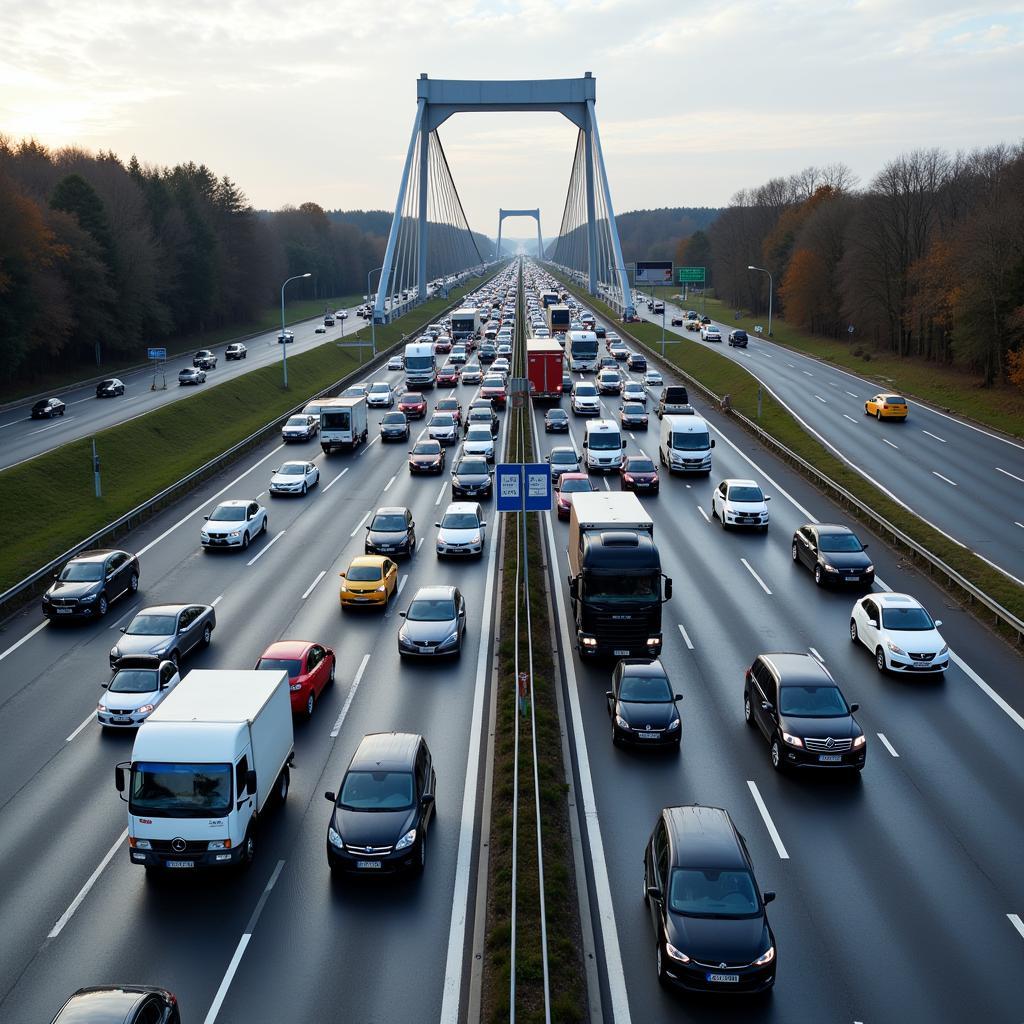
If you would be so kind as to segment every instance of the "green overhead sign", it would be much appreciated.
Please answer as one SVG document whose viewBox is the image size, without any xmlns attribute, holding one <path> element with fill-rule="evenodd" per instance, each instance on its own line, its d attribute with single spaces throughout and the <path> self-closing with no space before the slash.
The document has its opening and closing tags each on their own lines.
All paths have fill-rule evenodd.
<svg viewBox="0 0 1024 1024">
<path fill-rule="evenodd" d="M 677 268 L 678 274 L 678 283 L 705 283 L 706 268 L 702 266 L 697 267 L 681 267 Z"/>
</svg>

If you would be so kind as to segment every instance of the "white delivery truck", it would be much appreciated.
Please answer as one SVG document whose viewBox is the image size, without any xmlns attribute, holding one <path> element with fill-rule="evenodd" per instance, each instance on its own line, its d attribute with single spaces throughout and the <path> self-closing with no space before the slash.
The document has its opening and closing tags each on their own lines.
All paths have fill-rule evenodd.
<svg viewBox="0 0 1024 1024">
<path fill-rule="evenodd" d="M 589 472 L 617 472 L 622 464 L 622 453 L 626 445 L 619 424 L 610 419 L 589 420 L 585 425 L 584 436 L 582 443 L 585 468 Z"/>
<path fill-rule="evenodd" d="M 323 452 L 329 454 L 339 449 L 352 448 L 366 441 L 368 436 L 367 415 L 367 405 L 365 396 L 353 396 L 345 398 L 338 398 L 321 403 L 320 420 L 320 441 Z"/>
<path fill-rule="evenodd" d="M 595 331 L 578 331 L 574 330 L 568 332 L 565 348 L 568 355 L 569 368 L 571 372 L 596 372 L 598 364 L 598 339 Z"/>
<path fill-rule="evenodd" d="M 670 473 L 698 473 L 709 475 L 712 468 L 712 451 L 716 442 L 710 436 L 707 423 L 700 416 L 674 416 L 666 415 L 662 417 L 659 447 L 659 456 L 661 464 L 668 467 Z"/>
<path fill-rule="evenodd" d="M 420 391 L 428 389 L 433 389 L 436 383 L 436 355 L 435 342 L 427 336 L 423 339 L 407 344 L 404 351 L 404 362 L 406 385 L 407 390 Z"/>
<path fill-rule="evenodd" d="M 294 749 L 289 677 L 286 671 L 222 670 L 192 670 L 138 729 L 130 762 L 120 762 L 115 769 L 116 787 L 128 804 L 128 841 L 131 861 L 151 871 L 249 865 L 255 853 L 257 825 L 272 803 L 284 801 L 289 787 L 289 771 Z"/>
<path fill-rule="evenodd" d="M 475 337 L 481 328 L 480 310 L 475 307 L 463 307 L 453 312 L 451 316 L 451 334 L 456 341 L 467 338 Z"/>
</svg>

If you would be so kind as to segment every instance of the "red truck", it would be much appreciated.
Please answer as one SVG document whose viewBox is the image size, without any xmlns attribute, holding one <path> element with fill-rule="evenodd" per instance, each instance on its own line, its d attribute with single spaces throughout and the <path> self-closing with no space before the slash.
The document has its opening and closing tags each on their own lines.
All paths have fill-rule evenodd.
<svg viewBox="0 0 1024 1024">
<path fill-rule="evenodd" d="M 560 401 L 562 392 L 563 366 L 564 351 L 559 343 L 550 339 L 527 339 L 527 369 L 531 395 L 534 400 Z"/>
</svg>

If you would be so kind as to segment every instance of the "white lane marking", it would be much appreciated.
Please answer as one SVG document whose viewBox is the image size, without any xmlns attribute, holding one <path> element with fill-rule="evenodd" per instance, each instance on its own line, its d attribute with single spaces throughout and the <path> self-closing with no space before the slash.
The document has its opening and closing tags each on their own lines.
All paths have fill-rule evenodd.
<svg viewBox="0 0 1024 1024">
<path fill-rule="evenodd" d="M 84 402 L 96 400 L 94 396 L 90 396 L 85 398 L 77 400 L 67 402 L 66 405 L 80 404 Z"/>
<path fill-rule="evenodd" d="M 395 595 L 396 599 L 400 597 L 403 590 L 409 578 L 409 574 L 403 574 L 400 579 Z"/>
<path fill-rule="evenodd" d="M 813 373 L 809 371 L 803 370 L 802 373 L 808 376 L 812 376 L 813 378 Z"/>
<path fill-rule="evenodd" d="M 633 440 L 635 441 L 636 439 L 633 433 L 632 432 L 628 432 L 628 436 Z"/>
<path fill-rule="evenodd" d="M 711 522 L 710 518 L 705 510 L 699 505 L 696 505 L 697 509 L 703 517 L 707 523 Z"/>
<path fill-rule="evenodd" d="M 350 534 L 350 538 L 354 538 L 359 532 L 370 517 L 372 510 L 367 510 L 367 511 L 357 524 Z"/>
<path fill-rule="evenodd" d="M 847 414 L 843 414 L 844 418 L 855 424 L 860 422 Z"/>
<path fill-rule="evenodd" d="M 121 834 L 82 887 L 71 903 L 52 928 L 48 935 L 49 940 L 57 937 L 70 920 L 97 881 L 104 870 L 126 840 L 128 835 L 127 827 Z"/>
<path fill-rule="evenodd" d="M 780 835 L 773 821 L 754 781 L 748 779 L 747 784 L 775 847 L 780 859 L 790 859 Z"/>
<path fill-rule="evenodd" d="M 898 450 L 898 446 L 897 446 L 893 443 L 887 439 L 883 438 L 882 439 L 883 443 L 885 443 L 891 447 Z"/>
<path fill-rule="evenodd" d="M 1016 526 L 1023 528 L 1024 528 L 1024 523 L 1018 522 L 1020 521 L 1014 521 Z"/>
<path fill-rule="evenodd" d="M 96 716 L 96 712 L 94 710 L 71 734 L 67 736 L 65 742 L 70 742 L 80 734 L 89 724 L 95 720 Z"/>
<path fill-rule="evenodd" d="M 932 475 L 934 475 L 953 486 L 958 486 L 955 482 L 944 476 L 936 471 L 932 471 Z"/>
<path fill-rule="evenodd" d="M 835 387 L 838 385 L 833 381 L 827 381 L 828 385 L 831 386 Z"/>
<path fill-rule="evenodd" d="M 356 453 L 356 458 L 360 457 L 364 454 L 371 448 L 373 444 L 380 440 L 380 434 L 376 435 Z"/>
<path fill-rule="evenodd" d="M 772 592 L 745 558 L 741 558 L 740 561 L 744 565 L 766 594 L 770 596 Z"/>
<path fill-rule="evenodd" d="M 1019 915 L 1011 913 L 1006 915 L 1013 926 L 1021 936 L 1024 939 L 1024 922 Z"/>
<path fill-rule="evenodd" d="M 819 652 L 813 647 L 809 647 L 808 649 L 813 656 L 820 662 L 824 665 L 825 660 Z"/>
<path fill-rule="evenodd" d="M 753 350 L 762 355 L 764 358 L 768 358 L 770 359 L 774 357 L 759 348 Z"/>
<path fill-rule="evenodd" d="M 814 397 L 818 400 L 824 404 L 827 404 L 827 400 L 819 395 L 815 394 Z"/>
<path fill-rule="evenodd" d="M 927 430 L 922 429 L 923 433 L 942 443 L 947 443 L 946 439 L 942 438 Z"/>
<path fill-rule="evenodd" d="M 426 428 L 424 427 L 425 428 L 421 431 L 417 437 L 416 441 L 419 442 L 424 436 L 426 432 Z"/>
<path fill-rule="evenodd" d="M 855 398 L 859 398 L 859 395 L 855 393 L 846 390 L 846 394 L 850 396 Z"/>
<path fill-rule="evenodd" d="M 350 467 L 347 467 L 344 469 L 323 488 L 323 492 L 329 489 L 348 472 Z"/>
<path fill-rule="evenodd" d="M 899 758 L 900 756 L 893 746 L 884 734 L 879 732 L 877 735 L 879 739 L 893 758 Z"/>
<path fill-rule="evenodd" d="M 1018 727 L 1024 730 L 1024 717 L 1013 708 L 963 660 L 951 649 L 949 653 L 950 659 L 960 667 L 978 687 L 1004 711 Z"/>
<path fill-rule="evenodd" d="M 215 607 L 221 601 L 225 595 L 222 593 L 214 599 L 211 603 L 211 607 Z"/>
<path fill-rule="evenodd" d="M 694 646 L 689 637 L 683 625 L 681 623 L 677 625 L 685 644 L 690 651 L 694 650 Z"/>
<path fill-rule="evenodd" d="M 0 654 L 0 662 L 19 648 L 48 625 L 48 619 L 35 626 L 32 630 Z"/>
<path fill-rule="evenodd" d="M 792 368 L 796 368 L 796 364 L 791 363 L 787 362 L 787 366 L 791 367 Z"/>
<path fill-rule="evenodd" d="M 424 541 L 424 537 L 421 536 L 417 542 L 417 552 L 422 545 Z"/>
<path fill-rule="evenodd" d="M 326 570 L 322 570 L 306 590 L 301 596 L 301 600 L 305 600 L 326 574 Z"/>
<path fill-rule="evenodd" d="M 397 475 L 393 475 L 388 482 L 382 491 L 387 492 L 395 481 Z"/>
<path fill-rule="evenodd" d="M 279 860 L 261 895 L 256 907 L 237 946 L 205 1019 L 203 1024 L 212 1024 L 216 1019 L 235 974 L 251 938 L 256 924 L 264 906 L 282 871 L 285 861 Z"/>
<path fill-rule="evenodd" d="M 52 423 L 47 426 L 28 433 L 26 436 L 33 436 L 39 433 L 47 430 L 59 425 L 63 419 L 63 417 L 56 422 Z"/>
<path fill-rule="evenodd" d="M 347 696 L 344 704 L 334 725 L 330 734 L 332 738 L 336 738 L 339 734 L 361 680 L 366 667 L 370 659 L 370 654 L 365 654 L 358 668 Z"/>
<path fill-rule="evenodd" d="M 1024 478 L 1021 477 L 1002 468 L 997 466 L 995 467 L 997 471 L 1019 482 L 1024 483 Z"/>
<path fill-rule="evenodd" d="M 177 529 L 191 519 L 220 496 L 232 488 L 249 474 L 281 450 L 285 446 L 281 444 L 276 447 L 269 453 L 233 480 L 227 485 L 207 499 L 185 516 L 162 533 L 152 541 L 136 552 L 136 557 L 140 557 L 151 549 Z"/>
<path fill-rule="evenodd" d="M 247 562 L 247 566 L 251 566 L 269 550 L 286 532 L 286 530 L 281 530 L 271 538 L 261 550 Z"/>
<path fill-rule="evenodd" d="M 443 497 L 448 486 L 448 482 L 443 482 L 434 503 L 435 507 L 438 505 Z"/>
<path fill-rule="evenodd" d="M 610 491 L 610 486 L 609 481 L 607 476 L 603 476 L 602 481 L 605 489 Z"/>
</svg>

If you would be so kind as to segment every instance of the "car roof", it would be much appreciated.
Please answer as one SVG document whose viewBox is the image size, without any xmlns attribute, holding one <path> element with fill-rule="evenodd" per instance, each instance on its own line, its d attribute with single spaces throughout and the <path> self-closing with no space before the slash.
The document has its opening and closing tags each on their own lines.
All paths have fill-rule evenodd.
<svg viewBox="0 0 1024 1024">
<path fill-rule="evenodd" d="M 282 468 L 285 466 L 294 465 L 303 466 L 308 465 L 308 460 L 287 460 L 281 464 Z"/>
<path fill-rule="evenodd" d="M 410 510 L 404 506 L 381 506 L 376 509 L 375 515 L 388 514 L 400 514 L 404 515 L 409 514 Z"/>
<path fill-rule="evenodd" d="M 893 593 L 877 593 L 869 595 L 876 600 L 883 607 L 923 607 L 918 600 L 907 594 Z"/>
<path fill-rule="evenodd" d="M 778 652 L 774 653 L 762 653 L 759 657 L 771 667 L 785 685 L 807 682 L 816 685 L 836 685 L 827 668 L 811 654 L 799 652 Z"/>
<path fill-rule="evenodd" d="M 219 503 L 218 507 L 225 506 L 237 507 L 240 506 L 246 506 L 256 499 L 245 498 L 247 499 L 229 499 Z"/>
<path fill-rule="evenodd" d="M 69 559 L 69 563 L 85 561 L 89 562 L 105 560 L 110 555 L 120 552 L 120 549 L 93 549 L 81 552 Z"/>
<path fill-rule="evenodd" d="M 185 608 L 192 606 L 185 604 L 164 604 L 144 607 L 138 610 L 133 618 L 143 614 L 147 614 L 154 615 L 163 614 L 167 615 L 172 614 L 176 615 Z"/>
<path fill-rule="evenodd" d="M 721 481 L 729 487 L 740 486 L 759 487 L 760 485 L 755 481 L 750 479 L 732 478 L 728 478 Z"/>
<path fill-rule="evenodd" d="M 122 1024 L 144 999 L 156 990 L 141 986 L 126 986 L 84 987 L 75 992 L 67 1001 L 57 1017 L 58 1024 Z"/>
<path fill-rule="evenodd" d="M 746 869 L 748 865 L 736 836 L 736 830 L 725 808 L 697 805 L 666 807 L 662 813 L 669 831 L 672 867 L 693 867 L 725 869 Z"/>
<path fill-rule="evenodd" d="M 585 472 L 581 472 L 574 471 L 561 474 L 559 482 L 560 489 L 564 485 L 566 481 L 573 480 L 589 480 L 589 475 Z"/>
<path fill-rule="evenodd" d="M 349 766 L 349 770 L 383 769 L 388 770 L 413 770 L 416 754 L 422 738 L 419 734 L 391 732 L 393 733 L 373 733 L 365 735 L 360 742 Z"/>
<path fill-rule="evenodd" d="M 314 645 L 314 641 L 290 640 L 279 640 L 269 645 L 261 657 L 266 658 L 300 658 Z"/>
<path fill-rule="evenodd" d="M 619 660 L 624 669 L 624 673 L 632 676 L 661 677 L 668 676 L 660 658 L 651 659 L 639 658 L 624 658 Z"/>
<path fill-rule="evenodd" d="M 840 524 L 805 524 L 817 530 L 819 534 L 853 534 L 854 532 L 851 528 Z"/>
<path fill-rule="evenodd" d="M 476 512 L 480 507 L 477 502 L 463 501 L 456 501 L 448 504 L 444 514 L 453 513 L 461 513 L 465 512 L 470 513 Z"/>
</svg>

